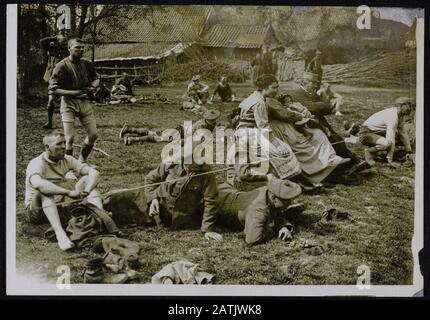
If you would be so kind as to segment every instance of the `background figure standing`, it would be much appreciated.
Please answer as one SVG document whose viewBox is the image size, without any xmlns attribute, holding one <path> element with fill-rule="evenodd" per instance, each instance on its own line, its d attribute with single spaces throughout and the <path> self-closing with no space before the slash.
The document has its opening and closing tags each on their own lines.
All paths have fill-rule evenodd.
<svg viewBox="0 0 430 320">
<path fill-rule="evenodd" d="M 251 62 L 252 70 L 252 81 L 254 84 L 259 77 L 259 76 L 263 74 L 263 69 L 261 56 L 258 52 L 256 56 Z"/>
<path fill-rule="evenodd" d="M 322 67 L 322 55 L 321 51 L 316 51 L 315 57 L 310 61 L 308 65 L 306 70 L 309 72 L 316 74 L 317 74 L 317 79 L 319 83 L 320 84 L 321 84 L 322 78 L 322 72 L 323 74 Z"/>
<path fill-rule="evenodd" d="M 49 87 L 50 93 L 61 96 L 61 113 L 64 129 L 66 144 L 66 154 L 73 155 L 73 145 L 75 130 L 74 123 L 77 116 L 87 132 L 87 135 L 81 149 L 80 161 L 85 163 L 98 137 L 95 117 L 91 100 L 93 100 L 96 89 L 99 86 L 100 80 L 92 63 L 87 60 L 82 58 L 84 50 L 84 44 L 81 39 L 73 38 L 68 43 L 70 55 L 58 63 L 55 68 L 51 77 Z"/>
<path fill-rule="evenodd" d="M 51 76 L 56 64 L 66 57 L 67 57 L 69 53 L 67 46 L 68 36 L 66 30 L 62 30 L 58 35 L 51 37 L 45 37 L 40 40 L 40 44 L 43 50 L 47 57 L 47 64 L 45 72 L 43 77 L 44 81 L 49 82 Z M 52 121 L 55 108 L 54 103 L 55 95 L 48 93 L 48 102 L 47 106 L 48 120 L 43 126 L 44 129 L 52 129 Z"/>
<path fill-rule="evenodd" d="M 268 50 L 267 46 L 263 46 L 262 51 L 262 64 L 263 74 L 270 74 L 274 75 L 276 73 L 275 72 L 272 59 L 273 59 L 273 57 L 272 53 Z"/>
</svg>

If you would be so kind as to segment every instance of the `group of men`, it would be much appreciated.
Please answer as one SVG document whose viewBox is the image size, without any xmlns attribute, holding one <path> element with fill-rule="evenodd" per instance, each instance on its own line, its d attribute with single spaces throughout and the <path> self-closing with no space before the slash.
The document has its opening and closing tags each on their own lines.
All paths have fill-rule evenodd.
<svg viewBox="0 0 430 320">
<path fill-rule="evenodd" d="M 123 210 L 113 202 L 135 203 L 140 220 L 172 228 L 186 228 L 199 226 L 206 240 L 222 241 L 223 237 L 216 231 L 226 226 L 244 230 L 246 244 L 253 245 L 267 241 L 275 235 L 282 240 L 292 239 L 293 229 L 287 218 L 292 211 L 304 208 L 293 201 L 304 191 L 317 187 L 330 176 L 344 173 L 346 164 L 348 173 L 358 172 L 375 164 L 377 154 L 386 151 L 388 163 L 395 167 L 393 156 L 398 133 L 406 153 L 412 153 L 412 147 L 404 124 L 413 116 L 415 104 L 411 99 L 404 97 L 397 99 L 394 106 L 373 115 L 363 123 L 359 133 L 359 140 L 365 146 L 365 162 L 347 148 L 342 138 L 329 123 L 325 117 L 333 112 L 334 105 L 318 95 L 319 76 L 309 72 L 304 74 L 300 89 L 288 91 L 288 95 L 278 96 L 279 81 L 272 75 L 261 74 L 255 83 L 257 90 L 240 103 L 236 129 L 269 129 L 269 153 L 270 171 L 262 177 L 248 170 L 250 163 L 237 165 L 234 179 L 244 181 L 264 180 L 264 185 L 249 191 L 241 191 L 230 181 L 217 184 L 214 171 L 209 164 L 196 162 L 190 152 L 185 150 L 180 163 L 161 163 L 145 177 L 143 192 L 120 197 L 110 196 L 109 201 L 113 217 L 118 217 Z M 56 235 L 60 249 L 65 250 L 71 249 L 73 245 L 62 226 L 60 217 L 62 210 L 68 210 L 60 204 L 68 199 L 87 199 L 102 211 L 104 200 L 97 189 L 100 173 L 86 162 L 97 137 L 97 129 L 92 105 L 89 97 L 100 83 L 92 63 L 82 58 L 84 46 L 81 40 L 75 38 L 68 41 L 69 56 L 56 64 L 49 81 L 50 95 L 61 96 L 61 114 L 64 126 L 64 133 L 57 131 L 48 132 L 43 140 L 45 151 L 31 161 L 27 166 L 25 204 L 28 220 L 33 223 L 49 222 Z M 73 158 L 74 117 L 79 118 L 87 133 L 79 159 Z M 200 83 L 197 76 L 188 87 L 188 96 L 198 102 L 208 97 L 208 86 Z M 219 111 L 209 110 L 205 118 L 198 123 L 198 127 L 206 127 L 213 131 L 217 119 L 220 115 Z M 137 130 L 124 126 L 120 132 L 120 137 Z M 68 180 L 67 175 L 71 170 L 79 180 Z M 225 87 L 226 83 L 222 77 L 218 86 Z M 233 98 L 234 94 L 230 91 L 224 98 Z M 150 132 L 137 132 L 146 135 Z"/>
</svg>

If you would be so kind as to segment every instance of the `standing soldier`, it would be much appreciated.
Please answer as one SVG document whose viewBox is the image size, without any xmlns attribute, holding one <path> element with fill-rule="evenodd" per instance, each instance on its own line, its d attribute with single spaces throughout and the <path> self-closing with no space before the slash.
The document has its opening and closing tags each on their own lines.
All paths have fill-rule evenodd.
<svg viewBox="0 0 430 320">
<path fill-rule="evenodd" d="M 80 121 L 87 131 L 87 135 L 82 146 L 79 160 L 85 163 L 98 137 L 95 117 L 91 101 L 100 81 L 93 65 L 90 61 L 82 58 L 84 50 L 84 44 L 81 39 L 75 38 L 69 40 L 68 47 L 70 55 L 58 63 L 53 72 L 50 82 L 49 89 L 51 94 L 61 96 L 61 114 L 63 123 L 66 142 L 66 154 L 73 155 L 73 143 L 75 131 L 74 125 L 75 117 L 78 117 Z"/>
<path fill-rule="evenodd" d="M 47 56 L 47 61 L 48 61 L 43 79 L 49 83 L 51 76 L 56 64 L 63 59 L 68 56 L 67 41 L 67 35 L 65 29 L 57 35 L 53 37 L 47 37 L 40 40 L 41 46 Z M 55 96 L 49 93 L 48 98 L 47 110 L 48 114 L 48 120 L 43 126 L 44 129 L 52 129 L 52 121 L 55 108 L 54 104 Z"/>
</svg>

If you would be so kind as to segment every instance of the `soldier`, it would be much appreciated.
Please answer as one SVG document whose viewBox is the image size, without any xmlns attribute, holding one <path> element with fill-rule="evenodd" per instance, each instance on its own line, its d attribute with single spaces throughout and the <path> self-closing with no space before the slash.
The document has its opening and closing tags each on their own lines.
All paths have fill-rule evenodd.
<svg viewBox="0 0 430 320">
<path fill-rule="evenodd" d="M 387 160 L 390 166 L 397 167 L 397 166 L 393 161 L 393 156 L 396 144 L 396 134 L 404 146 L 406 153 L 412 153 L 412 149 L 408 132 L 405 126 L 408 120 L 412 119 L 416 105 L 412 100 L 406 97 L 400 97 L 395 102 L 394 106 L 375 113 L 364 122 L 359 133 L 359 140 L 365 147 L 365 159 L 372 167 L 375 163 L 375 157 L 379 151 L 387 151 Z"/>
<path fill-rule="evenodd" d="M 321 98 L 323 102 L 329 103 L 330 106 L 335 113 L 336 116 L 342 116 L 344 115 L 340 112 L 340 108 L 342 101 L 342 96 L 331 89 L 331 85 L 329 83 L 325 82 L 321 85 L 321 86 L 317 93 Z"/>
<path fill-rule="evenodd" d="M 103 210 L 100 194 L 96 188 L 100 173 L 94 169 L 70 156 L 65 154 L 65 139 L 63 133 L 55 131 L 46 135 L 43 140 L 45 147 L 45 152 L 30 161 L 27 167 L 26 176 L 25 204 L 26 208 L 27 218 L 30 223 L 39 224 L 48 220 L 55 233 L 61 251 L 70 249 L 74 246 L 66 234 L 60 222 L 60 214 L 65 215 L 64 208 L 56 204 L 64 201 L 68 198 L 83 198 L 88 197 L 88 201 Z M 76 175 L 82 177 L 71 189 L 64 177 L 72 169 Z"/>
<path fill-rule="evenodd" d="M 322 55 L 321 51 L 316 50 L 315 56 L 309 63 L 306 70 L 317 75 L 318 84 L 321 84 L 322 78 L 322 72 L 323 74 L 322 65 Z"/>
<path fill-rule="evenodd" d="M 191 100 L 194 103 L 201 104 L 205 104 L 207 101 L 209 97 L 209 86 L 205 84 L 200 82 L 200 75 L 195 75 L 192 79 L 187 88 L 187 92 L 188 96 Z"/>
<path fill-rule="evenodd" d="M 214 91 L 211 97 L 212 101 L 217 93 L 218 94 L 221 100 L 221 102 L 231 102 L 236 101 L 235 93 L 232 90 L 228 82 L 227 81 L 227 77 L 223 76 L 221 76 L 219 82 Z"/>
<path fill-rule="evenodd" d="M 149 216 L 153 217 L 158 216 L 164 225 L 168 226 L 174 229 L 199 226 L 204 234 L 205 239 L 209 240 L 222 241 L 222 236 L 218 233 L 212 231 L 218 211 L 218 189 L 216 183 L 215 175 L 210 172 L 211 168 L 208 164 L 199 165 L 193 161 L 191 153 L 183 156 L 180 164 L 173 163 L 169 164 L 162 163 L 155 169 L 148 173 L 145 179 L 145 193 L 149 207 Z"/>
<path fill-rule="evenodd" d="M 245 242 L 249 245 L 254 245 L 265 242 L 271 239 L 276 231 L 279 238 L 283 240 L 292 240 L 292 225 L 286 220 L 286 216 L 282 209 L 286 209 L 301 192 L 300 186 L 287 180 L 280 180 L 270 174 L 268 176 L 268 185 L 246 192 L 242 192 L 235 189 L 230 185 L 226 183 L 219 185 L 220 211 L 218 220 L 221 225 L 227 223 L 231 226 L 244 228 L 245 238 Z"/>
<path fill-rule="evenodd" d="M 317 75 L 309 72 L 305 72 L 302 77 L 300 89 L 288 91 L 288 93 L 294 102 L 299 102 L 304 106 L 314 115 L 317 122 L 317 126 L 326 134 L 330 142 L 332 143 L 337 155 L 343 158 L 351 158 L 351 163 L 354 167 L 354 171 L 359 171 L 368 168 L 365 161 L 361 161 L 353 152 L 348 149 L 342 138 L 332 127 L 324 116 L 331 114 L 332 108 L 328 102 L 324 102 L 317 93 L 318 87 Z"/>
<path fill-rule="evenodd" d="M 40 44 L 42 48 L 47 56 L 48 61 L 43 79 L 44 79 L 48 84 L 56 64 L 63 59 L 68 56 L 69 52 L 68 53 L 67 42 L 68 38 L 67 34 L 64 29 L 57 35 L 53 37 L 48 37 L 40 39 Z M 56 96 L 52 94 L 48 94 L 48 102 L 47 106 L 48 120 L 43 126 L 44 129 L 52 129 L 52 125 L 53 115 L 55 110 L 54 101 Z"/>
<path fill-rule="evenodd" d="M 73 143 L 75 131 L 74 122 L 77 116 L 87 132 L 87 136 L 81 149 L 80 161 L 85 163 L 98 137 L 95 117 L 91 101 L 100 81 L 93 65 L 90 61 L 82 58 L 83 55 L 84 45 L 81 39 L 73 38 L 68 43 L 70 55 L 58 63 L 53 72 L 50 82 L 49 89 L 51 94 L 61 96 L 61 114 L 63 123 L 66 142 L 66 154 L 73 155 Z"/>
</svg>

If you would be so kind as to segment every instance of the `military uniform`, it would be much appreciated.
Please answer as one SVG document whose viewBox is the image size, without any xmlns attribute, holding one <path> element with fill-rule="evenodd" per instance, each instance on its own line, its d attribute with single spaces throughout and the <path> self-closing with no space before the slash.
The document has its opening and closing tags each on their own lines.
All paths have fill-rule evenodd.
<svg viewBox="0 0 430 320">
<path fill-rule="evenodd" d="M 284 226 L 290 226 L 281 210 L 271 207 L 268 197 L 268 186 L 264 186 L 250 191 L 244 192 L 239 191 L 226 183 L 218 185 L 219 190 L 220 206 L 218 222 L 221 226 L 228 226 L 235 229 L 243 228 L 245 235 L 245 243 L 252 245 L 268 241 Z"/>
<path fill-rule="evenodd" d="M 213 227 L 218 210 L 218 190 L 214 174 L 211 173 L 195 177 L 193 175 L 211 170 L 210 165 L 202 165 L 198 171 L 187 171 L 182 164 L 167 164 L 161 163 L 159 166 L 148 174 L 145 179 L 145 184 L 152 184 L 160 182 L 166 182 L 159 185 L 145 187 L 145 193 L 149 205 L 155 198 L 159 199 L 160 205 L 160 217 L 162 221 L 166 226 L 170 226 L 175 229 L 187 227 L 194 227 L 200 224 L 202 232 L 207 232 Z M 175 181 L 178 177 L 183 179 Z"/>
</svg>

